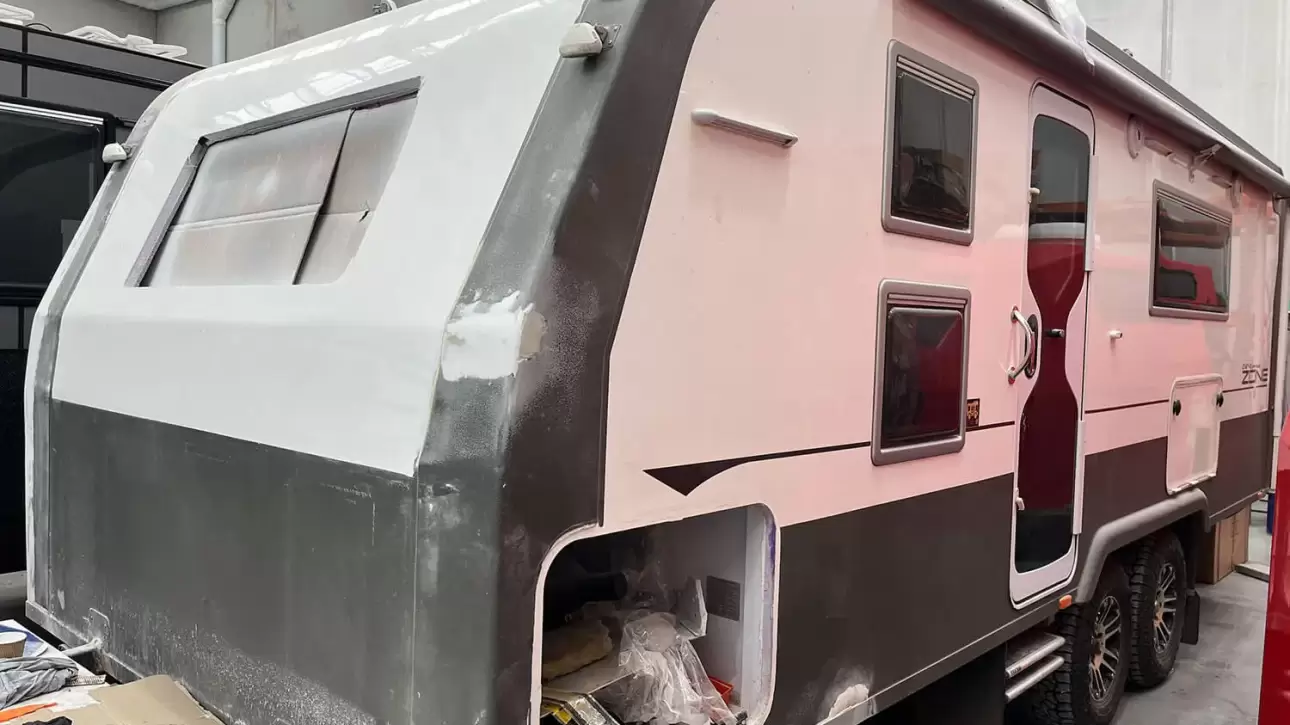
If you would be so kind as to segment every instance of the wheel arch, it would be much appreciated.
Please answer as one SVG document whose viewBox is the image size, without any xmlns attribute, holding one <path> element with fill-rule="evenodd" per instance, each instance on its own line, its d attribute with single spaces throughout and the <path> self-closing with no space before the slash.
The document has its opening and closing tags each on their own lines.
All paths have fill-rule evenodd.
<svg viewBox="0 0 1290 725">
<path fill-rule="evenodd" d="M 1193 488 L 1103 525 L 1092 534 L 1083 566 L 1078 576 L 1074 602 L 1080 604 L 1088 602 L 1092 597 L 1106 562 L 1145 537 L 1165 529 L 1171 529 L 1182 542 L 1188 565 L 1188 586 L 1194 585 L 1196 564 L 1205 529 L 1208 501 L 1203 491 Z"/>
</svg>

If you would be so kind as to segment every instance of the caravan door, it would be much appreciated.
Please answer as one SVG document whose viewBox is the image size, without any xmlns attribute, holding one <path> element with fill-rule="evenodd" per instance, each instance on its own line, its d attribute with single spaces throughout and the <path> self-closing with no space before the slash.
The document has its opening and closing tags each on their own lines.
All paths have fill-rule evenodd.
<svg viewBox="0 0 1290 725">
<path fill-rule="evenodd" d="M 1089 109 L 1043 86 L 1036 86 L 1031 99 L 1031 163 L 1026 261 L 1021 297 L 1012 317 L 1025 341 L 1025 356 L 1009 374 L 1018 388 L 1018 445 L 1015 484 L 1016 501 L 1013 531 L 1013 565 L 1010 582 L 1012 600 L 1019 605 L 1068 581 L 1074 572 L 1082 482 L 1081 442 L 1087 302 L 1086 242 L 1094 132 L 1094 120 Z"/>
</svg>

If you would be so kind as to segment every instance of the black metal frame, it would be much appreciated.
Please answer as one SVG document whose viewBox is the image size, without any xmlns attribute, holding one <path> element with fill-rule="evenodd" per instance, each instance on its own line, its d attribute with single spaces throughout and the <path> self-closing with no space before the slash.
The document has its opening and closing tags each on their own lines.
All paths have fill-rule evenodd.
<svg viewBox="0 0 1290 725">
<path fill-rule="evenodd" d="M 99 145 L 121 140 L 156 96 L 174 83 L 199 70 L 201 66 L 91 42 L 33 28 L 0 24 L 0 102 L 40 111 L 63 112 L 101 120 Z M 22 568 L 25 545 L 23 513 L 22 373 L 25 368 L 26 351 L 10 350 L 0 357 L 0 438 L 0 572 Z M 35 307 L 47 290 L 44 284 L 0 284 L 0 306 Z M 106 166 L 95 164 L 96 188 L 106 179 Z M 62 79 L 62 86 L 48 81 Z"/>
</svg>

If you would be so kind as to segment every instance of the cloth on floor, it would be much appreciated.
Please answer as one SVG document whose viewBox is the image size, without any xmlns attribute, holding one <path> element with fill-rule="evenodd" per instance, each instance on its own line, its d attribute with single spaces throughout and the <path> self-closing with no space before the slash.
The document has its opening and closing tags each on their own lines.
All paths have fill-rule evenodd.
<svg viewBox="0 0 1290 725">
<path fill-rule="evenodd" d="M 599 620 L 588 620 L 569 625 L 545 635 L 543 645 L 542 678 L 544 682 L 571 673 L 599 660 L 613 651 L 613 645 L 608 628 Z"/>
<path fill-rule="evenodd" d="M 72 721 L 66 717 L 61 717 L 61 716 L 51 720 L 34 722 L 29 723 L 26 725 L 73 725 Z"/>
<path fill-rule="evenodd" d="M 0 660 L 0 709 L 4 709 L 32 698 L 64 688 L 77 675 L 77 664 L 69 659 L 57 658 L 23 657 L 4 660 Z"/>
</svg>

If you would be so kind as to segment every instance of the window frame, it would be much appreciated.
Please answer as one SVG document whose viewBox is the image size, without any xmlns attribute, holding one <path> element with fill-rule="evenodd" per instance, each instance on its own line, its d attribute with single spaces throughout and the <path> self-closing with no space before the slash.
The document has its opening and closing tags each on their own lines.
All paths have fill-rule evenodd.
<svg viewBox="0 0 1290 725">
<path fill-rule="evenodd" d="M 882 227 L 888 232 L 966 246 L 973 242 L 976 228 L 975 208 L 979 149 L 979 111 L 980 86 L 974 78 L 899 41 L 892 41 L 889 46 L 883 159 L 884 163 L 881 208 Z M 948 95 L 954 95 L 971 103 L 970 179 L 968 187 L 968 224 L 966 229 L 955 229 L 899 216 L 893 211 L 891 198 L 895 157 L 897 75 L 902 66 L 902 60 L 930 78 L 929 86 Z"/>
<path fill-rule="evenodd" d="M 420 89 L 421 78 L 415 77 L 384 86 L 346 95 L 210 133 L 199 137 L 166 199 L 145 243 L 125 279 L 125 286 L 130 288 L 153 289 L 145 280 L 191 189 L 208 149 L 218 143 L 273 130 L 336 113 L 361 110 L 416 97 Z M 178 289 L 184 286 L 162 286 L 155 289 Z M 301 286 L 293 284 L 284 287 Z"/>
<path fill-rule="evenodd" d="M 963 449 L 966 438 L 966 414 L 971 325 L 971 291 L 966 288 L 899 280 L 885 279 L 879 285 L 875 353 L 872 435 L 870 448 L 872 465 L 885 465 L 955 453 Z M 958 424 L 955 434 L 943 439 L 884 447 L 882 437 L 887 341 L 887 318 L 892 308 L 907 308 L 961 312 L 963 320 L 963 342 Z"/>
<path fill-rule="evenodd" d="M 1149 285 L 1147 290 L 1149 315 L 1155 317 L 1218 321 L 1228 321 L 1231 313 L 1232 249 L 1235 235 L 1234 216 L 1232 212 L 1188 194 L 1157 179 L 1153 184 L 1149 254 Z M 1226 307 L 1223 311 L 1194 307 L 1161 305 L 1157 303 L 1156 290 L 1160 241 L 1159 228 L 1159 207 L 1162 196 L 1195 212 L 1227 226 L 1228 231 L 1227 240 L 1223 250 L 1224 270 L 1226 277 Z"/>
</svg>

